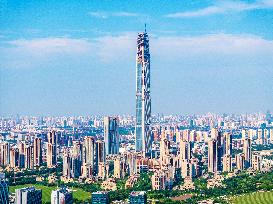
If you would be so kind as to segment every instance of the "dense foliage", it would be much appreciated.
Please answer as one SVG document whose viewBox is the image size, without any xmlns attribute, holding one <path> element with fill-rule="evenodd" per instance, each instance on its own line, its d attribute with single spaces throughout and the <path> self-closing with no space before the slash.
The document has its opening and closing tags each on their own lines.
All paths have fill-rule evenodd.
<svg viewBox="0 0 273 204">
<path fill-rule="evenodd" d="M 223 181 L 225 187 L 210 189 L 207 188 L 207 181 L 203 177 L 194 180 L 195 185 L 197 189 L 188 191 L 176 190 L 152 191 L 151 174 L 144 173 L 140 175 L 140 178 L 133 188 L 125 189 L 125 183 L 128 178 L 120 179 L 117 182 L 117 186 L 118 190 L 109 192 L 110 199 L 111 201 L 118 200 L 124 200 L 128 199 L 131 192 L 134 191 L 147 191 L 148 198 L 156 200 L 160 203 L 189 203 L 194 204 L 201 200 L 206 199 L 212 198 L 219 203 L 226 203 L 222 198 L 246 193 L 255 192 L 261 190 L 273 190 L 273 171 L 266 173 L 257 173 L 254 175 L 250 175 L 245 172 L 243 172 L 238 175 L 234 177 L 228 178 Z M 23 173 L 16 173 L 16 185 L 23 184 L 34 183 L 38 183 L 45 186 L 52 186 L 61 185 L 64 183 L 60 182 L 53 184 L 48 184 L 47 181 L 39 182 L 35 182 L 36 175 L 48 175 L 57 171 L 56 169 L 44 169 L 40 170 L 26 171 Z M 71 188 L 79 188 L 85 191 L 89 192 L 93 192 L 101 190 L 100 183 L 89 184 L 79 183 L 69 183 L 65 185 Z M 170 199 L 173 197 L 181 196 L 181 195 L 190 194 L 193 196 L 183 201 L 174 201 Z M 14 185 L 13 181 L 14 173 L 8 173 L 7 175 L 10 181 L 10 186 Z M 74 203 L 79 203 L 76 198 Z"/>
<path fill-rule="evenodd" d="M 185 203 L 185 204 L 189 203 L 194 204 L 201 200 L 208 199 L 212 199 L 218 203 L 227 203 L 227 201 L 222 198 L 227 198 L 228 196 L 232 196 L 245 193 L 255 192 L 261 190 L 273 190 L 273 172 L 263 173 L 258 173 L 255 175 L 250 175 L 244 172 L 239 175 L 231 178 L 225 179 L 223 183 L 225 187 L 209 189 L 207 187 L 207 182 L 205 178 L 201 178 L 194 180 L 196 188 L 195 190 L 188 191 L 174 190 L 168 191 L 170 190 L 160 191 L 147 191 L 149 199 L 153 199 L 157 200 L 161 203 Z M 170 199 L 173 197 L 179 196 L 192 193 L 192 197 L 186 200 L 182 201 L 174 201 Z"/>
</svg>

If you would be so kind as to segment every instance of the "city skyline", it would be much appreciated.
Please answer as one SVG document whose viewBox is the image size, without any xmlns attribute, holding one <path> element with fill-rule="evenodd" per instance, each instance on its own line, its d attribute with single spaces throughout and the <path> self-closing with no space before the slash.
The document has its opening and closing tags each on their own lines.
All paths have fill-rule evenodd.
<svg viewBox="0 0 273 204">
<path fill-rule="evenodd" d="M 134 62 L 137 33 L 144 30 L 144 24 L 147 23 L 147 30 L 150 35 L 150 43 L 153 71 L 152 83 L 153 113 L 176 114 L 195 114 L 208 112 L 225 113 L 244 113 L 272 111 L 273 105 L 272 87 L 273 41 L 271 26 L 273 3 L 268 1 L 225 1 L 221 2 L 207 1 L 197 1 L 193 3 L 184 3 L 177 1 L 175 5 L 165 5 L 162 9 L 160 3 L 153 2 L 133 5 L 119 2 L 115 3 L 82 1 L 81 4 L 73 1 L 67 6 L 64 1 L 42 3 L 38 4 L 33 1 L 13 2 L 2 1 L 0 8 L 0 94 L 0 116 L 21 115 L 88 115 L 101 114 L 105 115 L 134 114 L 135 105 L 135 66 Z"/>
<path fill-rule="evenodd" d="M 190 1 L 118 0 L 114 1 L 104 0 L 49 0 L 45 1 L 25 0 L 0 0 L 0 204 L 68 204 L 77 203 L 108 204 L 210 204 L 273 203 L 273 29 L 273 0 L 200 0 Z"/>
</svg>

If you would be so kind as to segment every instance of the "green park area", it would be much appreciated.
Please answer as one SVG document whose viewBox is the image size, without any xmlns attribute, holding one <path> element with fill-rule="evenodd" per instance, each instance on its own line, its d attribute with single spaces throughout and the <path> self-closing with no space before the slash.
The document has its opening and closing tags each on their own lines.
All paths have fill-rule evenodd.
<svg viewBox="0 0 273 204">
<path fill-rule="evenodd" d="M 16 188 L 17 189 L 18 189 L 26 187 L 33 186 L 37 189 L 41 189 L 42 191 L 42 200 L 43 204 L 45 204 L 50 203 L 51 195 L 51 191 L 56 189 L 58 187 L 54 186 L 45 186 L 37 184 L 24 184 L 26 185 L 22 185 L 10 186 L 9 189 L 10 193 L 14 193 Z M 73 191 L 73 199 L 81 202 L 90 200 L 91 196 L 91 193 L 89 192 L 87 192 L 81 189 L 75 188 L 71 188 Z"/>
<path fill-rule="evenodd" d="M 267 192 L 255 192 L 242 195 L 232 197 L 231 203 L 236 204 L 272 204 L 273 202 L 273 191 L 269 191 Z"/>
</svg>

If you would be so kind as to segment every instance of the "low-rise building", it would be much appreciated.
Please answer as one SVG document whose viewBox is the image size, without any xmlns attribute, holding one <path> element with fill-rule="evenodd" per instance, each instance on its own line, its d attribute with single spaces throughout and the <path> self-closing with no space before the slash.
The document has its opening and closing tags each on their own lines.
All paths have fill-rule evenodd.
<svg viewBox="0 0 273 204">
<path fill-rule="evenodd" d="M 129 202 L 129 204 L 147 204 L 147 196 L 145 191 L 134 191 L 130 193 Z"/>
<path fill-rule="evenodd" d="M 207 188 L 223 187 L 224 186 L 222 182 L 223 182 L 224 178 L 222 175 L 215 175 L 212 179 L 208 179 L 207 182 Z"/>
<path fill-rule="evenodd" d="M 61 176 L 61 181 L 65 183 L 69 183 L 74 181 L 73 178 L 69 178 L 64 176 Z"/>
<path fill-rule="evenodd" d="M 195 186 L 193 180 L 192 182 L 192 178 L 188 176 L 188 178 L 187 176 L 184 180 L 184 184 L 181 186 L 181 190 L 195 190 Z"/>
<path fill-rule="evenodd" d="M 135 175 L 130 176 L 127 180 L 125 184 L 125 189 L 132 188 L 134 185 L 139 179 L 140 175 L 139 174 L 135 174 Z"/>
<path fill-rule="evenodd" d="M 108 192 L 104 191 L 99 191 L 97 192 L 93 192 L 92 195 L 92 204 L 110 204 L 109 197 L 109 196 Z"/>
<path fill-rule="evenodd" d="M 117 186 L 115 180 L 112 178 L 110 178 L 108 179 L 104 181 L 103 181 L 101 185 L 102 189 L 110 191 L 114 191 L 117 190 Z"/>
<path fill-rule="evenodd" d="M 48 183 L 54 183 L 58 181 L 57 177 L 55 176 L 57 175 L 51 174 L 53 175 L 49 175 L 48 178 Z"/>
<path fill-rule="evenodd" d="M 163 171 L 155 171 L 153 175 L 152 176 L 152 189 L 155 190 L 165 190 L 165 184 L 166 180 L 165 175 Z"/>
</svg>

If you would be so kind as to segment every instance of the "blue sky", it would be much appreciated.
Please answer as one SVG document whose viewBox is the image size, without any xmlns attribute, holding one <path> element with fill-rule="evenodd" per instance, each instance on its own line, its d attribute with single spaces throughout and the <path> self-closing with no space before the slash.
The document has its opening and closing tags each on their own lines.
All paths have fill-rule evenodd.
<svg viewBox="0 0 273 204">
<path fill-rule="evenodd" d="M 61 115 L 120 114 L 127 113 L 134 114 L 135 102 L 135 57 L 137 32 L 143 31 L 145 22 L 150 37 L 151 69 L 152 113 L 184 114 L 212 112 L 225 113 L 246 113 L 273 110 L 273 0 L 245 1 L 156 1 L 101 1 L 64 0 L 30 1 L 0 0 L 0 115 Z"/>
</svg>

